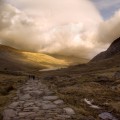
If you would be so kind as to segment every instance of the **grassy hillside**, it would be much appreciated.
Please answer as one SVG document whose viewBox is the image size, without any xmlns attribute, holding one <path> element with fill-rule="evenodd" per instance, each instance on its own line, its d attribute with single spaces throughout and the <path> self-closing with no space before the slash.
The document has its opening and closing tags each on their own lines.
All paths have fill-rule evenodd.
<svg viewBox="0 0 120 120">
<path fill-rule="evenodd" d="M 3 69 L 11 70 L 15 70 L 19 71 L 24 70 L 29 71 L 33 69 L 33 70 L 35 69 L 39 69 L 37 70 L 44 68 L 54 67 L 58 67 L 67 66 L 68 64 L 65 60 L 61 59 L 58 59 L 54 57 L 52 57 L 48 55 L 40 53 L 26 52 L 15 49 L 7 46 L 1 45 L 0 46 L 0 63 L 1 65 L 0 70 L 5 70 Z"/>
<path fill-rule="evenodd" d="M 47 72 L 43 72 L 37 73 L 43 82 L 48 85 L 50 89 L 54 90 L 65 102 L 75 109 L 77 113 L 76 120 L 88 120 L 89 117 L 90 119 L 91 120 L 99 120 L 98 117 L 99 114 L 103 112 L 109 112 L 113 115 L 118 118 L 120 118 L 120 97 L 119 99 L 120 91 L 120 80 L 118 79 L 114 79 L 114 75 L 116 72 L 116 71 L 120 70 L 120 67 L 109 67 L 103 65 L 103 67 L 100 67 L 96 65 L 96 63 L 89 65 L 91 64 L 76 65 L 78 66 L 68 67 L 70 68 L 54 71 L 52 71 L 48 73 Z M 93 101 L 92 103 L 100 107 L 100 109 L 96 109 L 92 108 L 84 101 L 86 97 L 89 101 Z"/>
<path fill-rule="evenodd" d="M 72 56 L 72 60 L 69 61 L 70 57 L 56 56 L 48 55 L 40 53 L 31 52 L 27 52 L 20 50 L 15 49 L 7 46 L 1 45 L 0 46 L 0 113 L 1 113 L 5 105 L 9 103 L 11 99 L 15 94 L 15 92 L 19 86 L 20 86 L 25 83 L 25 82 L 28 78 L 26 76 L 29 71 L 31 74 L 35 74 L 39 71 L 38 70 L 47 68 L 56 67 L 63 67 L 67 66 L 74 63 L 72 62 L 74 61 L 78 58 L 73 58 Z M 0 120 L 2 120 L 1 116 L 0 114 Z M 80 62 L 81 62 L 80 58 L 78 61 L 80 60 Z M 82 59 L 83 61 L 85 60 L 83 59 Z"/>
<path fill-rule="evenodd" d="M 98 115 L 103 112 L 107 112 L 111 113 L 114 117 L 120 118 L 120 96 L 119 98 L 120 92 L 120 79 L 115 79 L 115 73 L 120 70 L 120 54 L 116 54 L 116 55 L 109 57 L 111 58 L 100 60 L 102 61 L 91 62 L 87 64 L 82 64 L 74 66 L 68 67 L 68 68 L 55 71 L 52 71 L 48 73 L 47 72 L 43 72 L 37 73 L 43 81 L 45 83 L 61 97 L 68 104 L 75 109 L 77 113 L 76 120 L 88 120 L 88 118 L 91 120 L 99 120 Z M 101 109 L 97 109 L 91 108 L 87 103 L 86 105 L 85 99 L 92 101 L 93 104 L 99 106 L 100 108 Z"/>
<path fill-rule="evenodd" d="M 68 62 L 66 63 L 69 63 L 71 65 L 75 65 L 79 64 L 88 63 L 89 61 L 90 60 L 86 58 L 76 57 L 78 56 L 66 55 L 61 55 L 53 54 L 49 54 L 49 55 L 59 59 L 63 59 L 64 60 Z"/>
</svg>

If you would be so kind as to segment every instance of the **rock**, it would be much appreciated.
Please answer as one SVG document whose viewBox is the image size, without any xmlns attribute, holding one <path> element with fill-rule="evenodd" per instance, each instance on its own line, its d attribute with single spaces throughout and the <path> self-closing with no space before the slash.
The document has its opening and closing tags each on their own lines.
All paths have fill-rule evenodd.
<svg viewBox="0 0 120 120">
<path fill-rule="evenodd" d="M 32 103 L 26 103 L 25 102 L 24 107 L 29 107 L 34 105 L 34 103 L 30 102 Z"/>
<path fill-rule="evenodd" d="M 63 100 L 57 100 L 53 102 L 55 103 L 53 104 L 60 105 L 64 103 Z"/>
<path fill-rule="evenodd" d="M 39 111 L 39 107 L 32 106 L 32 107 L 23 108 L 25 109 L 23 110 L 24 112 L 35 111 L 33 112 Z"/>
<path fill-rule="evenodd" d="M 113 42 L 110 46 L 106 51 L 102 52 L 93 58 L 90 62 L 90 64 L 91 62 L 97 62 L 97 61 L 101 61 L 101 60 L 108 59 L 120 53 L 120 37 L 114 41 Z M 119 65 L 118 62 L 116 62 L 118 66 Z M 111 65 L 111 62 L 114 62 L 112 61 L 110 62 Z M 111 59 L 112 60 L 112 59 Z M 108 65 L 109 65 L 109 64 Z"/>
<path fill-rule="evenodd" d="M 99 114 L 99 118 L 101 118 L 103 120 L 119 120 L 117 119 L 111 114 L 107 112 L 102 112 L 104 113 Z"/>
<path fill-rule="evenodd" d="M 8 108 L 16 108 L 18 106 L 19 102 L 14 102 L 8 106 L 10 107 Z"/>
<path fill-rule="evenodd" d="M 24 95 L 19 99 L 22 100 L 27 100 L 31 98 L 32 97 L 28 94 Z"/>
<path fill-rule="evenodd" d="M 51 95 L 56 94 L 54 92 L 50 91 L 46 91 L 45 95 L 48 95 L 46 96 Z"/>
<path fill-rule="evenodd" d="M 74 115 L 75 113 L 73 109 L 68 107 L 63 109 L 65 110 L 64 111 L 69 115 Z"/>
<path fill-rule="evenodd" d="M 14 97 L 13 99 L 15 102 L 18 98 L 19 97 Z"/>
<path fill-rule="evenodd" d="M 17 113 L 15 113 L 17 112 L 12 109 L 6 109 L 5 111 L 4 109 L 3 116 L 3 120 L 10 120 L 10 118 L 15 117 Z"/>
<path fill-rule="evenodd" d="M 120 71 L 118 71 L 114 74 L 113 78 L 116 80 L 120 79 Z"/>
<path fill-rule="evenodd" d="M 57 107 L 56 105 L 52 104 L 42 104 L 42 108 L 45 110 L 46 109 L 53 109 Z"/>
<path fill-rule="evenodd" d="M 49 101 L 44 100 L 44 101 L 41 102 L 47 104 L 49 104 L 53 102 Z"/>
<path fill-rule="evenodd" d="M 34 91 L 30 93 L 31 96 L 35 98 L 38 98 L 44 95 L 44 92 L 42 91 Z"/>
<path fill-rule="evenodd" d="M 21 112 L 17 115 L 21 117 L 26 117 L 32 114 L 36 114 L 33 112 Z"/>
<path fill-rule="evenodd" d="M 57 115 L 58 118 L 66 119 L 65 118 L 67 119 L 72 118 L 68 115 Z"/>
<path fill-rule="evenodd" d="M 49 100 L 47 101 L 51 100 L 55 100 L 58 99 L 58 96 L 44 96 L 43 99 L 45 100 Z"/>
<path fill-rule="evenodd" d="M 35 105 L 39 107 L 42 105 L 41 101 L 35 101 Z"/>
<path fill-rule="evenodd" d="M 30 87 L 28 87 L 23 90 L 25 91 L 31 91 L 33 89 Z"/>
</svg>

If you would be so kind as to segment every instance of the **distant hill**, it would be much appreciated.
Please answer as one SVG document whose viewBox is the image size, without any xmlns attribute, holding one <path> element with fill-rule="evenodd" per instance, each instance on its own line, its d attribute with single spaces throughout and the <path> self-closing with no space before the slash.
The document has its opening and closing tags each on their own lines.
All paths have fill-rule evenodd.
<svg viewBox="0 0 120 120">
<path fill-rule="evenodd" d="M 22 70 L 26 70 L 39 69 L 53 67 L 58 67 L 67 66 L 68 64 L 65 60 L 61 59 L 58 59 L 54 57 L 44 54 L 41 53 L 27 52 L 15 49 L 14 48 L 3 45 L 0 45 L 0 70 L 15 70 L 19 71 Z"/>
<path fill-rule="evenodd" d="M 106 51 L 102 52 L 96 56 L 91 60 L 91 62 L 95 62 L 100 61 L 102 60 L 111 58 L 111 60 L 113 56 L 114 57 L 116 55 L 120 55 L 120 37 L 114 41 Z"/>
<path fill-rule="evenodd" d="M 49 55 L 56 58 L 61 59 L 65 59 L 63 60 L 67 61 L 68 64 L 73 66 L 74 65 L 80 64 L 87 63 L 90 61 L 89 59 L 76 56 L 71 55 L 67 55 L 53 54 L 47 54 Z"/>
</svg>

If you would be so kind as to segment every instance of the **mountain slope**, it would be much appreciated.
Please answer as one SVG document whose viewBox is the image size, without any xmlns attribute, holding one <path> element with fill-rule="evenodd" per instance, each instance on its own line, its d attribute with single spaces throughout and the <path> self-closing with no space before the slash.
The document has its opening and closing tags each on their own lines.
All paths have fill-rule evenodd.
<svg viewBox="0 0 120 120">
<path fill-rule="evenodd" d="M 74 65 L 86 63 L 90 62 L 89 61 L 89 59 L 80 57 L 79 56 L 67 55 L 53 54 L 49 54 L 50 56 L 60 59 L 65 59 L 63 60 L 68 61 L 66 62 L 73 66 Z"/>
<path fill-rule="evenodd" d="M 27 70 L 35 68 L 38 69 L 53 67 L 59 67 L 66 66 L 68 65 L 66 61 L 64 60 L 55 58 L 45 54 L 31 52 L 27 52 L 15 49 L 7 46 L 1 45 L 0 46 L 0 66 L 1 64 L 0 70 L 6 69 L 15 70 Z"/>
<path fill-rule="evenodd" d="M 114 41 L 106 51 L 102 52 L 96 56 L 90 61 L 93 62 L 94 62 L 106 59 L 110 58 L 118 54 L 120 54 L 120 37 Z"/>
<path fill-rule="evenodd" d="M 120 118 L 120 89 L 120 78 L 116 79 L 116 72 L 118 77 L 119 75 L 120 77 L 120 38 L 116 40 L 115 40 L 107 50 L 107 51 L 103 52 L 95 57 L 94 59 L 87 64 L 82 64 L 74 66 L 71 66 L 65 69 L 62 69 L 58 71 L 43 72 L 42 74 L 38 73 L 37 75 L 38 75 L 42 78 L 43 82 L 47 84 L 50 88 L 55 89 L 53 90 L 58 92 L 57 93 L 67 104 L 72 106 L 78 113 L 78 114 L 75 120 L 89 120 L 89 117 L 94 120 L 101 119 L 98 117 L 102 114 L 100 113 L 106 113 L 111 115 L 109 116 L 113 116 L 117 119 L 116 120 Z M 93 107 L 89 105 L 93 103 Z"/>
</svg>

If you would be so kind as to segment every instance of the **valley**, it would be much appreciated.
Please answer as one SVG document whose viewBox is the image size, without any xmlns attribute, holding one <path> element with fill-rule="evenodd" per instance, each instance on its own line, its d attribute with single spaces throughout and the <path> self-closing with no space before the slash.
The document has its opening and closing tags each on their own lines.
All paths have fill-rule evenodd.
<svg viewBox="0 0 120 120">
<path fill-rule="evenodd" d="M 81 64 L 72 66 L 70 66 L 61 60 L 60 61 L 55 59 L 52 62 L 57 64 L 52 65 L 52 68 L 51 66 L 47 66 L 43 67 L 43 71 L 42 69 L 39 65 L 37 69 L 33 67 L 32 70 L 30 67 L 28 71 L 26 69 L 18 72 L 13 71 L 12 73 L 9 72 L 10 68 L 8 69 L 1 70 L 1 81 L 0 85 L 2 86 L 1 90 L 1 94 L 0 98 L 4 100 L 6 102 L 1 103 L 1 111 L 3 110 L 4 106 L 10 102 L 15 94 L 16 89 L 17 91 L 17 86 L 20 86 L 19 87 L 29 81 L 28 76 L 28 75 L 32 74 L 35 75 L 36 79 L 39 79 L 41 83 L 46 85 L 51 91 L 62 100 L 70 107 L 74 110 L 76 114 L 75 115 L 72 119 L 79 120 L 100 120 L 100 119 L 104 120 L 104 118 L 109 116 L 109 120 L 119 120 L 120 116 L 120 95 L 119 97 L 120 91 L 120 60 L 119 62 L 120 54 L 119 56 L 120 50 L 119 52 L 118 48 L 116 53 L 116 49 L 112 49 L 111 52 L 115 54 L 110 54 L 110 56 L 106 58 L 103 58 L 99 61 L 95 58 L 86 64 L 86 63 Z M 27 58 L 25 62 L 31 61 L 35 61 L 36 59 L 36 63 L 42 63 L 41 61 L 47 60 L 45 58 L 43 59 L 35 54 L 33 53 L 29 53 L 23 52 L 24 56 L 25 54 Z M 116 44 L 112 44 L 109 49 L 114 46 Z M 48 60 L 47 63 L 52 63 L 50 59 L 50 62 Z M 10 93 L 8 89 L 9 87 L 11 89 Z M 66 67 L 68 68 L 62 68 L 64 66 L 68 66 Z M 120 42 L 120 39 L 116 40 Z M 5 87 L 2 85 L 5 84 Z M 55 62 L 57 61 L 59 64 Z M 7 83 L 8 88 L 6 86 Z M 3 92 L 4 89 L 5 92 Z M 6 93 L 7 90 L 8 93 Z M 106 53 L 107 55 L 107 50 Z M 15 52 L 14 55 L 16 54 Z M 56 68 L 61 68 L 59 69 Z"/>
</svg>

